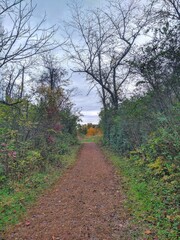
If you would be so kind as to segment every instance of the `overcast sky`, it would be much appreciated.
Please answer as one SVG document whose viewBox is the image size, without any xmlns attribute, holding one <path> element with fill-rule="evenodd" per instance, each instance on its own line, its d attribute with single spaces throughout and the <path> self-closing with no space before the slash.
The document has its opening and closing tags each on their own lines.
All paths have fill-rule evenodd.
<svg viewBox="0 0 180 240">
<path fill-rule="evenodd" d="M 101 107 L 100 100 L 98 96 L 97 95 L 95 90 L 93 90 L 88 94 L 90 87 L 88 83 L 86 82 L 85 75 L 73 74 L 71 78 L 71 86 L 77 88 L 76 94 L 73 98 L 72 100 L 76 107 L 81 110 L 81 113 L 85 116 L 82 119 L 83 123 L 98 123 L 99 119 L 98 115 Z M 51 25 L 55 24 L 59 25 L 63 25 L 63 21 L 67 21 L 70 17 L 69 9 L 68 8 L 68 3 L 71 1 L 65 0 L 33 0 L 33 3 L 38 5 L 37 6 L 34 16 L 37 21 L 41 19 L 44 15 L 44 13 L 46 13 L 47 23 Z M 95 7 L 99 7 L 100 9 L 105 1 L 106 0 L 82 0 L 83 4 L 87 9 Z"/>
</svg>

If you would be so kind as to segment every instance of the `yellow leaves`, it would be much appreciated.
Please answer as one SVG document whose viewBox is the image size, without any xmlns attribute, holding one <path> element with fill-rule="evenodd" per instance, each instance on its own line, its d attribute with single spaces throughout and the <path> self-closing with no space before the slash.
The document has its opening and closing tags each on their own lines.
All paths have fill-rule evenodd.
<svg viewBox="0 0 180 240">
<path fill-rule="evenodd" d="M 102 133 L 100 129 L 99 128 L 91 127 L 87 130 L 87 132 L 86 136 L 93 136 L 98 135 L 102 135 Z"/>
<path fill-rule="evenodd" d="M 147 165 L 152 169 L 156 169 L 161 168 L 164 162 L 164 158 L 162 156 L 158 156 L 160 157 L 157 157 L 154 163 L 151 163 Z"/>
<path fill-rule="evenodd" d="M 155 162 L 148 164 L 148 167 L 153 170 L 155 174 L 161 174 L 164 170 L 165 169 L 164 164 L 164 157 L 162 156 L 160 156 L 156 158 Z"/>
</svg>

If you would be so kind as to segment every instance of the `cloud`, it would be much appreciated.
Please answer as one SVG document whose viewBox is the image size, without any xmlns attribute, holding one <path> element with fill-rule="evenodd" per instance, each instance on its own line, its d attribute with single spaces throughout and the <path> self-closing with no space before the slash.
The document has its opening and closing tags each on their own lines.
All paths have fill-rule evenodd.
<svg viewBox="0 0 180 240">
<path fill-rule="evenodd" d="M 73 97 L 72 98 L 73 103 L 77 106 L 76 107 L 80 109 L 82 114 L 85 116 L 82 118 L 83 123 L 92 123 L 96 124 L 99 122 L 99 118 L 98 115 L 100 111 L 101 107 L 101 105 L 99 97 L 98 97 L 95 89 L 94 89 L 87 95 L 90 86 L 86 80 L 84 74 L 73 74 L 72 81 L 72 85 L 70 86 L 78 88 L 78 93 Z"/>
<path fill-rule="evenodd" d="M 82 114 L 90 117 L 91 115 L 91 117 L 94 116 L 98 116 L 99 112 L 100 111 L 82 111 Z"/>
<path fill-rule="evenodd" d="M 92 123 L 93 124 L 98 124 L 99 122 L 99 118 L 96 117 L 98 116 L 83 116 L 85 117 L 81 117 L 82 121 L 82 124 Z"/>
</svg>

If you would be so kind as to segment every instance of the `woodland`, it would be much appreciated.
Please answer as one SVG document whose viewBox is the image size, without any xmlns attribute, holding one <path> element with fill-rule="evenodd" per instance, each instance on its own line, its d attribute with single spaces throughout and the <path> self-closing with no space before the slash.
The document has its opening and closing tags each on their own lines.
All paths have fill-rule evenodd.
<svg viewBox="0 0 180 240">
<path fill-rule="evenodd" d="M 56 26 L 46 27 L 46 17 L 36 24 L 31 21 L 36 7 L 32 1 L 18 0 L 0 0 L 0 109 L 0 216 L 0 230 L 4 230 L 7 225 L 16 223 L 19 217 L 25 210 L 27 202 L 26 195 L 32 193 L 30 198 L 35 199 L 37 192 L 41 192 L 56 179 L 62 171 L 74 161 L 73 159 L 78 150 L 79 142 L 78 137 L 84 135 L 91 136 L 98 135 L 102 147 L 120 173 L 123 177 L 125 191 L 127 195 L 127 208 L 131 211 L 134 221 L 142 223 L 147 226 L 146 239 L 178 239 L 179 223 L 179 196 L 180 120 L 180 0 L 170 0 L 126 1 L 120 0 L 104 1 L 102 8 L 87 9 L 74 1 L 70 2 L 71 19 L 63 24 L 63 34 L 64 40 L 60 42 L 56 40 L 57 33 L 61 30 Z M 102 105 L 99 126 L 90 125 L 80 126 L 80 114 L 72 102 L 71 97 L 74 91 L 70 86 L 70 72 L 83 74 L 91 89 L 96 90 Z M 69 70 L 62 62 L 62 56 L 66 56 L 71 66 Z"/>
</svg>

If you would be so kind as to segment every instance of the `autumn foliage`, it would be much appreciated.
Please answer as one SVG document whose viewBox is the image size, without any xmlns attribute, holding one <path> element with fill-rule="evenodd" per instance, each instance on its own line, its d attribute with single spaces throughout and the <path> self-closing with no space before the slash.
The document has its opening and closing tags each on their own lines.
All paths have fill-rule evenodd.
<svg viewBox="0 0 180 240">
<path fill-rule="evenodd" d="M 86 136 L 93 136 L 98 135 L 102 135 L 102 131 L 99 129 L 101 128 L 91 127 L 87 130 L 87 132 Z"/>
</svg>

